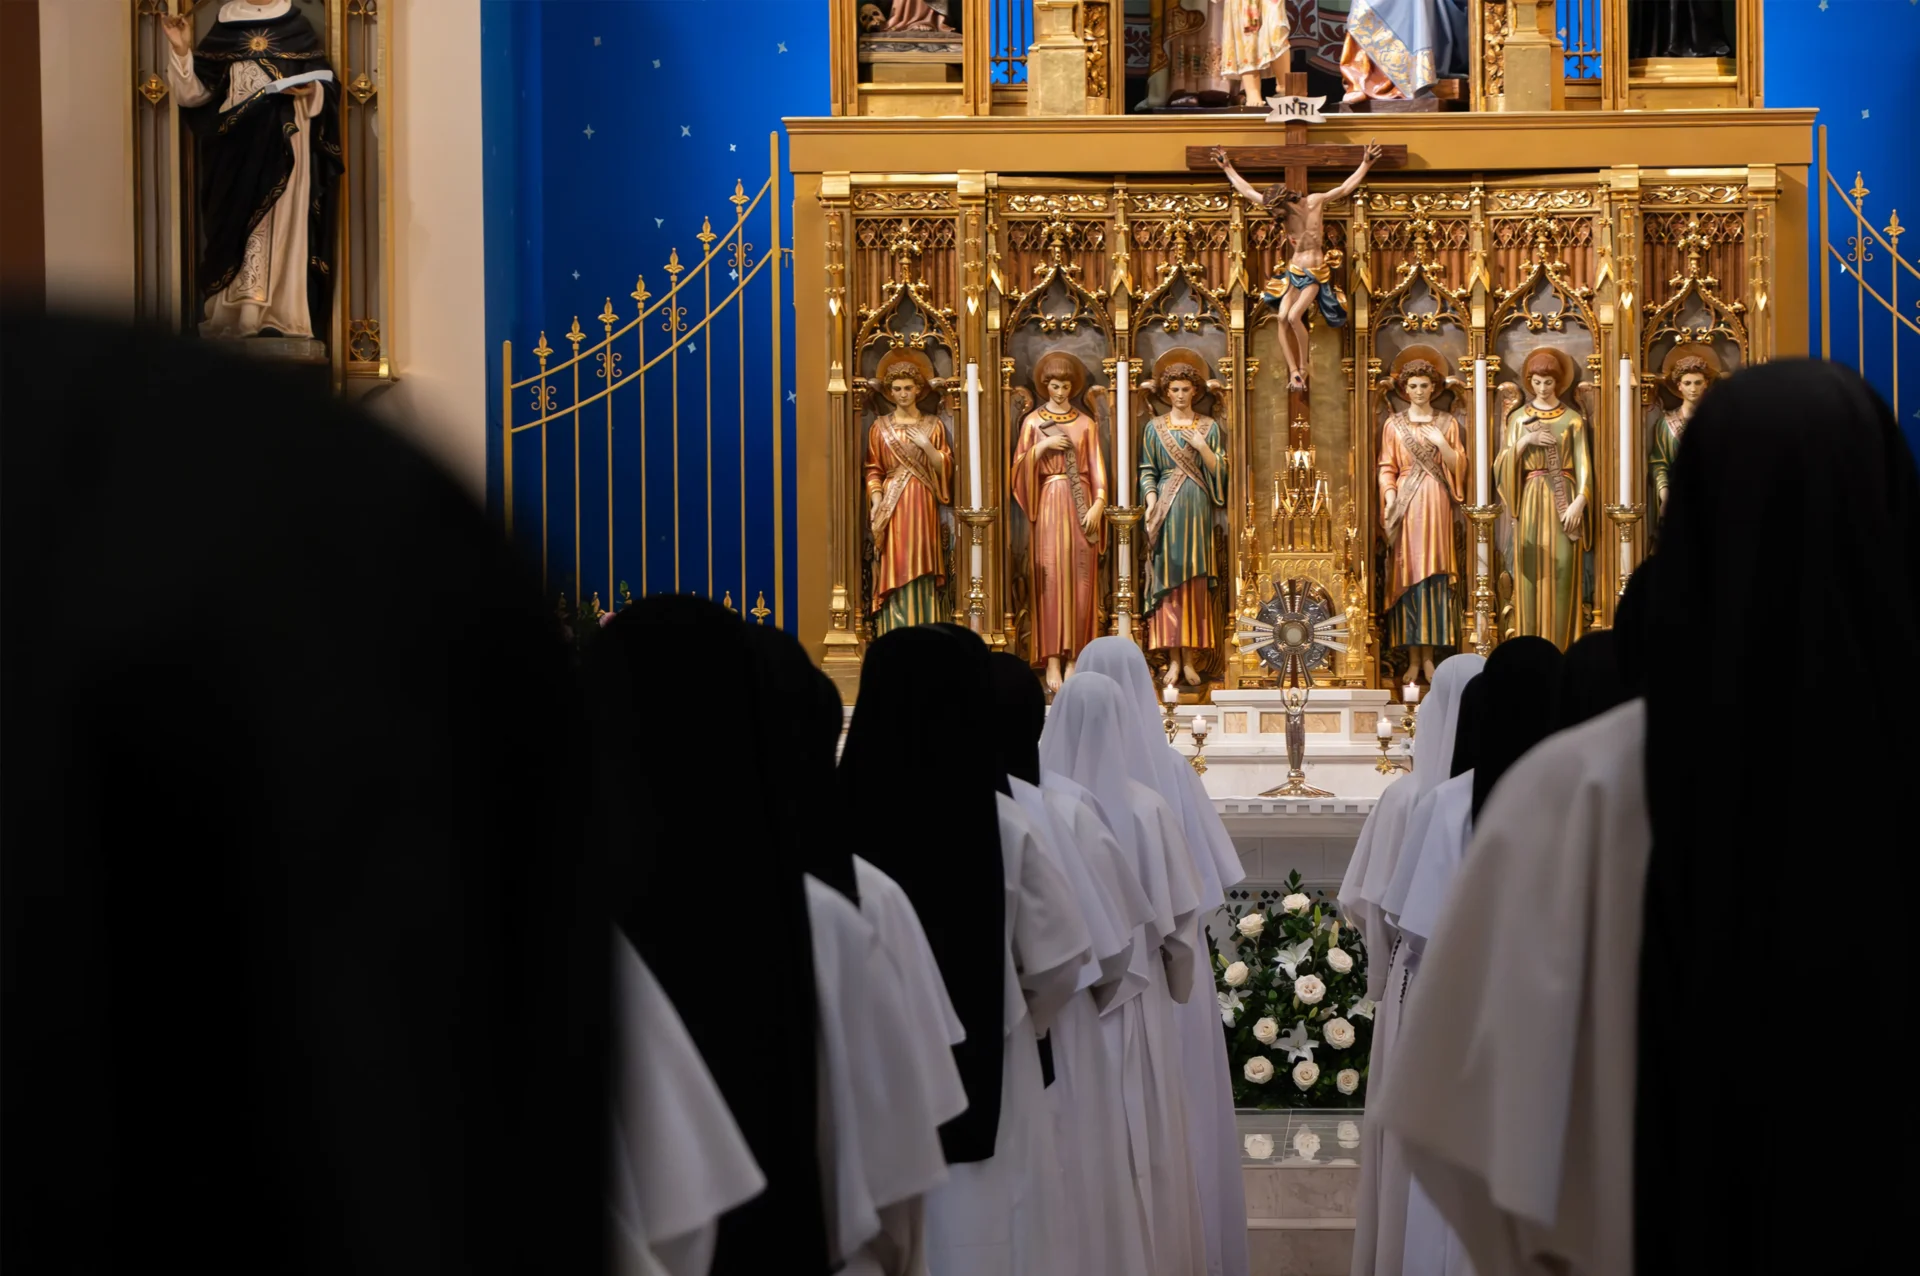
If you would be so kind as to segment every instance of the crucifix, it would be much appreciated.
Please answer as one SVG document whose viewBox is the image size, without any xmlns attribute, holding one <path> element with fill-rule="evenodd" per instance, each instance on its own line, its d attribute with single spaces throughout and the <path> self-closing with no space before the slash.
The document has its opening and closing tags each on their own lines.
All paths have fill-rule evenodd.
<svg viewBox="0 0 1920 1276">
<path fill-rule="evenodd" d="M 1353 193 L 1374 166 L 1396 167 L 1406 162 L 1406 146 L 1308 144 L 1306 119 L 1289 119 L 1285 125 L 1285 143 L 1277 147 L 1187 147 L 1187 166 L 1190 171 L 1223 170 L 1238 193 L 1283 221 L 1288 255 L 1284 262 L 1276 261 L 1258 297 L 1276 312 L 1279 344 L 1289 370 L 1290 415 L 1305 415 L 1309 356 L 1307 319 L 1316 306 L 1323 321 L 1334 327 L 1344 326 L 1347 316 L 1344 297 L 1332 283 L 1330 266 L 1326 262 L 1323 221 L 1325 205 Z M 1353 167 L 1347 179 L 1327 192 L 1312 195 L 1308 189 L 1310 170 Z M 1281 78 L 1285 94 L 1281 104 L 1302 100 L 1306 89 L 1306 74 L 1295 71 Z M 1241 176 L 1240 169 L 1282 173 L 1282 180 L 1261 190 Z"/>
</svg>

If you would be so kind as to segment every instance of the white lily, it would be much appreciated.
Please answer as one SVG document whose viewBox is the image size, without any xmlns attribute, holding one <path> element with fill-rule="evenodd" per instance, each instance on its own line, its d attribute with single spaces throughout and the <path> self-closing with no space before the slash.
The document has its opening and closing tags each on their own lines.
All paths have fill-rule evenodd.
<svg viewBox="0 0 1920 1276">
<path fill-rule="evenodd" d="M 1310 957 L 1313 945 L 1311 936 L 1292 945 L 1283 946 L 1279 949 L 1275 958 L 1276 964 L 1282 968 L 1290 981 L 1296 979 L 1298 966 Z"/>
<path fill-rule="evenodd" d="M 1355 1002 L 1348 1011 L 1348 1018 L 1364 1018 L 1370 1020 L 1374 1018 L 1375 1003 L 1369 999 L 1363 997 Z"/>
<path fill-rule="evenodd" d="M 1238 1015 L 1244 1007 L 1242 995 L 1237 991 L 1216 994 L 1224 1026 L 1234 1027 Z"/>
<path fill-rule="evenodd" d="M 1284 1050 L 1289 1062 L 1299 1059 L 1312 1059 L 1314 1049 L 1321 1043 L 1312 1037 L 1305 1021 L 1301 1019 L 1289 1031 L 1278 1038 L 1271 1048 L 1277 1051 Z"/>
</svg>

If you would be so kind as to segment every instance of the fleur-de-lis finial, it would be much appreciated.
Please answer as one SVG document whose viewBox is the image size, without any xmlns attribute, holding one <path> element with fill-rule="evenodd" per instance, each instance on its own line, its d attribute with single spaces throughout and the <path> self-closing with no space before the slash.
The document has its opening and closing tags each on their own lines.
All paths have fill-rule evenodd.
<svg viewBox="0 0 1920 1276">
<path fill-rule="evenodd" d="M 730 611 L 734 611 L 735 609 L 731 596 L 730 589 L 724 592 L 722 603 L 723 607 Z"/>
<path fill-rule="evenodd" d="M 586 335 L 580 327 L 577 315 L 573 317 L 571 329 L 564 337 L 573 344 L 575 357 L 577 357 L 579 344 L 586 339 Z"/>
<path fill-rule="evenodd" d="M 548 358 L 553 352 L 548 343 L 546 334 L 543 329 L 540 335 L 539 343 L 533 351 L 540 361 L 541 366 L 543 371 Z"/>
<path fill-rule="evenodd" d="M 765 618 L 772 613 L 765 605 L 764 591 L 758 591 L 756 605 L 748 613 L 754 616 L 757 624 L 764 624 Z"/>
<path fill-rule="evenodd" d="M 602 313 L 598 317 L 603 324 L 607 336 L 611 336 L 613 327 L 618 318 L 611 305 L 611 300 L 609 296 L 606 300 Z"/>
<path fill-rule="evenodd" d="M 636 289 L 630 295 L 636 302 L 639 309 L 644 312 L 646 302 L 651 296 L 644 283 L 644 275 L 637 276 Z"/>
<path fill-rule="evenodd" d="M 735 207 L 737 220 L 744 216 L 745 207 L 750 201 L 744 191 L 743 182 L 737 178 L 735 192 L 728 199 Z"/>
<path fill-rule="evenodd" d="M 1897 253 L 1898 240 L 1905 230 L 1899 221 L 1897 209 L 1892 211 L 1889 223 L 1884 229 L 1892 247 L 1893 251 Z"/>
<path fill-rule="evenodd" d="M 1862 171 L 1857 170 L 1855 182 L 1848 193 L 1853 199 L 1857 203 L 1871 192 L 1864 184 Z"/>
<path fill-rule="evenodd" d="M 702 243 L 703 248 L 719 237 L 711 230 L 710 219 L 703 215 L 703 222 L 701 231 L 695 237 Z"/>
<path fill-rule="evenodd" d="M 673 247 L 670 251 L 670 260 L 664 268 L 673 280 L 677 283 L 677 275 L 686 269 L 679 261 L 677 253 L 677 247 Z"/>
</svg>

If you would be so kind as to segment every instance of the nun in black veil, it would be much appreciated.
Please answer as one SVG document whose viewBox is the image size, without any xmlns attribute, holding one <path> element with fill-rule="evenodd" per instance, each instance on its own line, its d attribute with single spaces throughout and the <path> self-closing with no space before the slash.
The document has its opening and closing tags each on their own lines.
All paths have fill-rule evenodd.
<svg viewBox="0 0 1920 1276">
<path fill-rule="evenodd" d="M 1798 710 L 1826 692 L 1884 684 L 1888 663 L 1920 649 L 1920 477 L 1885 404 L 1849 369 L 1789 359 L 1738 372 L 1705 401 L 1675 462 L 1658 558 L 1635 573 L 1619 631 L 1626 679 L 1644 694 L 1548 740 L 1519 761 L 1487 802 L 1453 898 L 1427 950 L 1421 1002 L 1409 1014 L 1403 1040 L 1413 1081 L 1380 1104 L 1379 1118 L 1406 1141 L 1415 1170 L 1483 1273 L 1518 1272 L 1550 1260 L 1573 1271 L 1651 1276 L 1706 1271 L 1894 1270 L 1909 1258 L 1909 1175 L 1869 1172 L 1850 1190 L 1848 1227 L 1770 1226 L 1804 1208 L 1804 1180 L 1782 1161 L 1774 1112 L 1783 1093 L 1805 1093 L 1815 1054 L 1781 1055 L 1778 1036 L 1803 1020 L 1875 1021 L 1842 995 L 1849 973 L 1904 970 L 1910 946 L 1896 923 L 1870 913 L 1861 924 L 1800 902 L 1812 865 L 1838 862 L 1854 899 L 1906 903 L 1919 885 L 1912 855 L 1875 853 L 1908 818 L 1906 794 L 1895 784 L 1801 784 L 1799 770 L 1825 763 L 1803 753 Z M 1869 1063 L 1857 1095 L 1893 1148 L 1915 1133 L 1916 1102 L 1905 1086 L 1878 1083 Z M 1901 738 L 1896 775 L 1912 771 L 1916 746 Z M 1811 945 L 1803 956 L 1769 959 L 1799 937 Z"/>
<path fill-rule="evenodd" d="M 182 1255 L 200 1272 L 596 1272 L 604 1269 L 608 951 L 603 877 L 585 828 L 581 716 L 565 651 L 537 591 L 479 508 L 437 468 L 360 414 L 206 345 L 77 320 L 0 318 L 0 582 L 0 794 L 0 1025 L 6 1228 L 0 1266 L 11 1272 L 126 1272 Z M 201 410 L 213 386 L 226 401 L 274 403 L 273 419 Z"/>
</svg>

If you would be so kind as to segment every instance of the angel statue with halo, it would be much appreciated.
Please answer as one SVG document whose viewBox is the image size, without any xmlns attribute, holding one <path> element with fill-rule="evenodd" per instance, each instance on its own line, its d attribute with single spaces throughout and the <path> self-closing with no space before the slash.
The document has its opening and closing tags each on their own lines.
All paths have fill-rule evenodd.
<svg viewBox="0 0 1920 1276">
<path fill-rule="evenodd" d="M 1216 509 L 1224 507 L 1228 497 L 1228 463 L 1224 432 L 1216 419 L 1196 412 L 1196 399 L 1222 390 L 1222 383 L 1208 377 L 1204 358 L 1188 348 L 1177 348 L 1162 355 L 1142 390 L 1167 402 L 1167 412 L 1153 417 L 1142 431 L 1138 475 L 1148 553 L 1148 581 L 1143 610 L 1146 617 L 1146 647 L 1167 652 L 1166 684 L 1171 686 L 1183 679 L 1191 687 L 1203 682 L 1195 660 L 1218 647 L 1212 592 L 1221 584 L 1213 534 Z"/>
<path fill-rule="evenodd" d="M 869 428 L 864 473 L 874 554 L 871 613 L 875 637 L 896 628 L 945 620 L 938 590 L 946 582 L 941 511 L 950 503 L 953 460 L 946 424 L 936 412 L 924 412 L 920 405 L 940 387 L 925 353 L 903 349 L 883 358 L 872 383 L 891 404 L 891 410 L 876 417 Z"/>
<path fill-rule="evenodd" d="M 1010 492 L 1031 525 L 1029 548 L 1033 606 L 1031 663 L 1044 668 L 1047 688 L 1056 692 L 1072 671 L 1079 652 L 1099 635 L 1097 576 L 1105 539 L 1104 517 L 1109 497 L 1107 470 L 1097 422 L 1074 401 L 1088 395 L 1086 367 L 1072 353 L 1056 350 L 1039 359 L 1033 381 L 1045 400 L 1023 418 L 1012 463 Z"/>
</svg>

